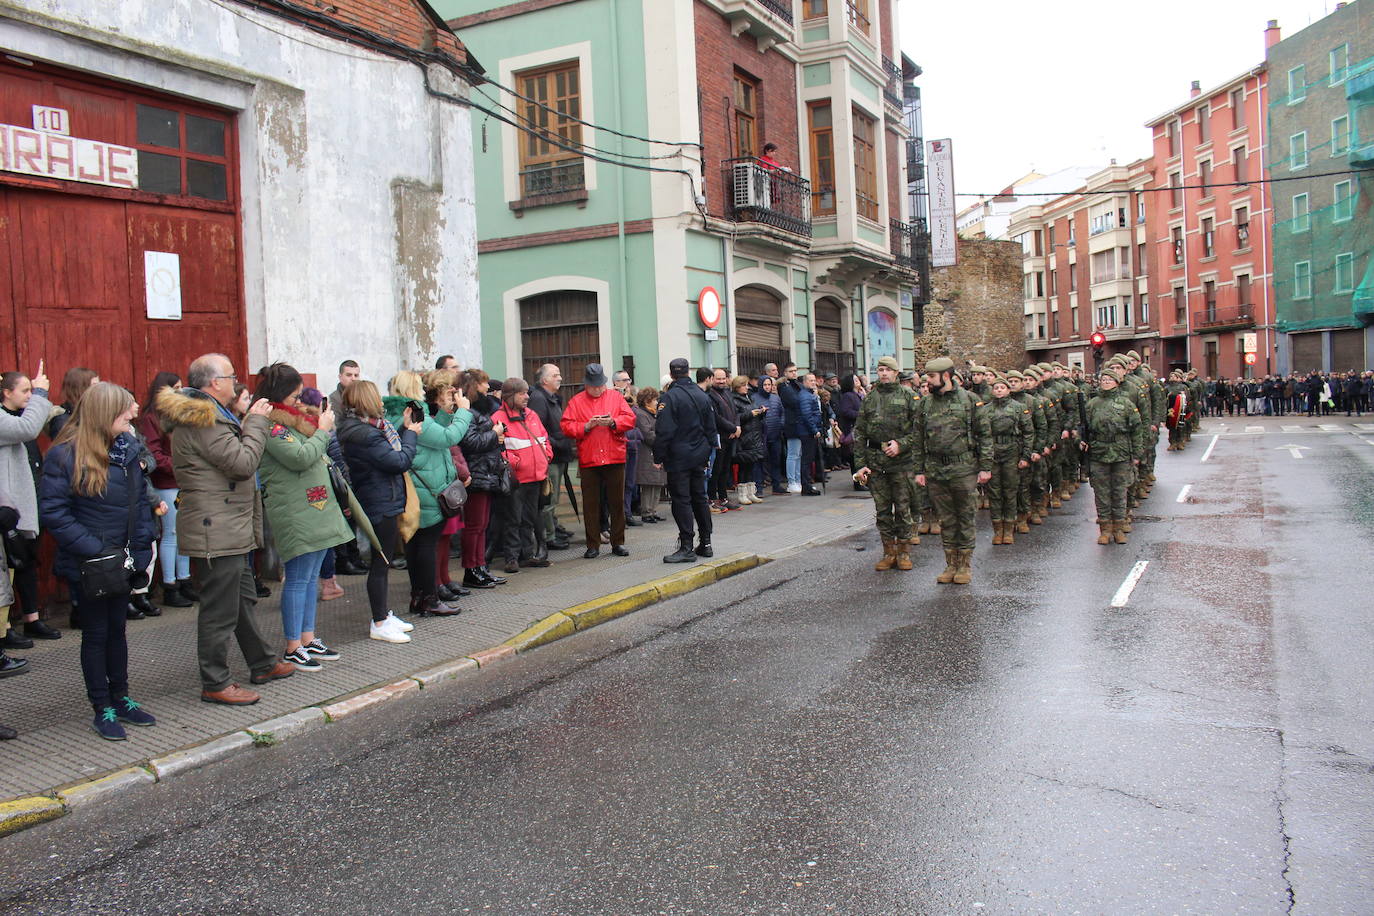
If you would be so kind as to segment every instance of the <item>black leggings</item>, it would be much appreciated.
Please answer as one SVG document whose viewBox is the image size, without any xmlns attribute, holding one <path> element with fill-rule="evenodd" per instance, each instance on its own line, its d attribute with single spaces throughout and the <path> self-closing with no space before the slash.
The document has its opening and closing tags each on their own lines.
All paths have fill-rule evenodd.
<svg viewBox="0 0 1374 916">
<path fill-rule="evenodd" d="M 382 547 L 381 551 L 373 549 L 366 584 L 366 588 L 373 622 L 379 623 L 388 616 L 387 595 L 389 564 L 388 560 L 395 557 L 395 548 L 398 538 L 398 515 L 378 519 L 374 517 L 370 519 L 379 543 Z"/>
<path fill-rule="evenodd" d="M 442 519 L 429 527 L 418 529 L 406 545 L 407 570 L 410 577 L 412 596 L 437 594 L 437 544 L 447 519 Z"/>
</svg>

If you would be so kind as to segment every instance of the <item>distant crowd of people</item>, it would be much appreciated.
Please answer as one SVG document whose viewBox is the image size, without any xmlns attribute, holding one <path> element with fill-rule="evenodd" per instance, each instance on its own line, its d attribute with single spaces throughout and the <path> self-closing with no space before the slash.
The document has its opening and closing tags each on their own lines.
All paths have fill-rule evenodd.
<svg viewBox="0 0 1374 916">
<path fill-rule="evenodd" d="M 1269 375 L 1264 377 L 1235 379 L 1207 377 L 1203 379 L 1205 394 L 1203 404 L 1204 416 L 1218 417 L 1223 415 L 1280 416 L 1305 412 L 1306 416 L 1325 416 L 1342 411 L 1348 416 L 1362 416 L 1374 400 L 1374 370 L 1326 373 L 1314 370 L 1307 374 Z"/>
</svg>

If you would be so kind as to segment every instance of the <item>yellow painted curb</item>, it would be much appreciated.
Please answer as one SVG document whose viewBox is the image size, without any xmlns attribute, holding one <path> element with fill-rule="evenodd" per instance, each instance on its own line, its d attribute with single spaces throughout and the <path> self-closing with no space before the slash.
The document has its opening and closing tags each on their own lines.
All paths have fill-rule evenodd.
<svg viewBox="0 0 1374 916">
<path fill-rule="evenodd" d="M 704 564 L 692 566 L 672 575 L 656 580 L 652 583 L 655 587 L 660 601 L 674 598 L 716 581 L 718 577 L 717 568 Z"/>
<path fill-rule="evenodd" d="M 67 811 L 62 802 L 52 796 L 32 796 L 0 802 L 0 836 L 5 836 L 61 816 Z"/>
<path fill-rule="evenodd" d="M 718 570 L 717 578 L 726 578 L 756 567 L 767 561 L 756 554 L 742 553 L 737 553 L 726 557 L 708 561 L 707 565 L 713 567 Z"/>
<path fill-rule="evenodd" d="M 577 628 L 573 620 L 562 612 L 556 612 L 534 624 L 501 645 L 513 647 L 517 653 L 526 651 L 573 634 Z"/>
<path fill-rule="evenodd" d="M 562 613 L 572 620 L 576 629 L 580 631 L 643 608 L 658 601 L 658 594 L 654 583 L 650 582 L 635 586 L 565 609 Z"/>
</svg>

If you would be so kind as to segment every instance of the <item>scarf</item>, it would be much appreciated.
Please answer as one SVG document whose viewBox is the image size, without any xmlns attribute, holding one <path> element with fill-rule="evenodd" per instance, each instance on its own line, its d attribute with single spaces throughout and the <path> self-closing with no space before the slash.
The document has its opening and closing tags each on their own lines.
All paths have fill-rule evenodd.
<svg viewBox="0 0 1374 916">
<path fill-rule="evenodd" d="M 272 409 L 280 410 L 296 418 L 303 419 L 318 428 L 319 422 L 319 418 L 318 414 L 309 413 L 282 403 L 275 402 L 271 402 Z"/>
<path fill-rule="evenodd" d="M 400 451 L 401 447 L 400 437 L 395 428 L 387 421 L 383 418 L 368 418 L 366 422 L 382 431 L 386 438 L 389 445 L 393 451 Z"/>
</svg>

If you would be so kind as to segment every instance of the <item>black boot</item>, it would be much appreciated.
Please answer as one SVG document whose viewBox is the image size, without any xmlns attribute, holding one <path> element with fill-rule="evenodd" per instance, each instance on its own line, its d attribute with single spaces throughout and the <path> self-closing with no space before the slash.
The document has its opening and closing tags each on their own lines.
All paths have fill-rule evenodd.
<svg viewBox="0 0 1374 916">
<path fill-rule="evenodd" d="M 492 574 L 488 566 L 484 565 L 478 568 L 479 573 L 488 581 L 493 585 L 501 585 L 506 584 L 508 580 L 501 576 L 497 576 Z"/>
<path fill-rule="evenodd" d="M 256 596 L 261 599 L 271 597 L 271 590 L 263 582 L 260 577 L 256 576 L 255 575 L 254 580 L 256 592 Z"/>
<path fill-rule="evenodd" d="M 175 584 L 177 589 L 184 598 L 193 603 L 199 600 L 199 594 L 190 578 L 185 579 L 178 579 Z M 163 601 L 171 606 L 170 602 Z"/>
<path fill-rule="evenodd" d="M 464 587 L 472 589 L 489 589 L 495 587 L 495 583 L 482 576 L 480 567 L 473 568 L 465 568 L 462 582 Z"/>
<path fill-rule="evenodd" d="M 423 594 L 412 596 L 411 609 L 413 613 L 421 617 L 440 616 L 456 616 L 460 609 L 439 600 L 436 594 Z"/>
<path fill-rule="evenodd" d="M 0 678 L 14 676 L 28 672 L 28 660 L 10 657 L 0 650 Z"/>
<path fill-rule="evenodd" d="M 126 618 L 129 620 L 143 620 L 146 615 L 131 602 L 126 605 Z"/>
<path fill-rule="evenodd" d="M 695 549 L 695 554 L 700 557 L 708 558 L 713 556 L 713 550 L 709 539 L 704 538 L 700 540 Z"/>
<path fill-rule="evenodd" d="M 130 600 L 130 606 L 136 609 L 146 616 L 151 617 L 159 617 L 162 613 L 161 609 L 154 605 L 149 599 L 147 594 L 132 594 Z"/>
<path fill-rule="evenodd" d="M 668 563 L 693 563 L 698 559 L 693 549 L 691 537 L 680 537 L 678 549 L 675 552 L 663 557 L 663 562 Z"/>
<path fill-rule="evenodd" d="M 25 636 L 33 639 L 54 640 L 61 638 L 61 632 L 41 620 L 28 621 L 23 624 L 23 631 Z"/>
<path fill-rule="evenodd" d="M 162 588 L 162 602 L 165 606 L 182 608 L 193 606 L 194 602 L 185 593 L 177 583 L 169 584 L 164 584 Z"/>
<path fill-rule="evenodd" d="M 25 636 L 21 633 L 13 628 L 8 628 L 4 637 L 0 641 L 0 649 L 29 649 L 33 647 L 34 643 L 32 639 Z"/>
</svg>

